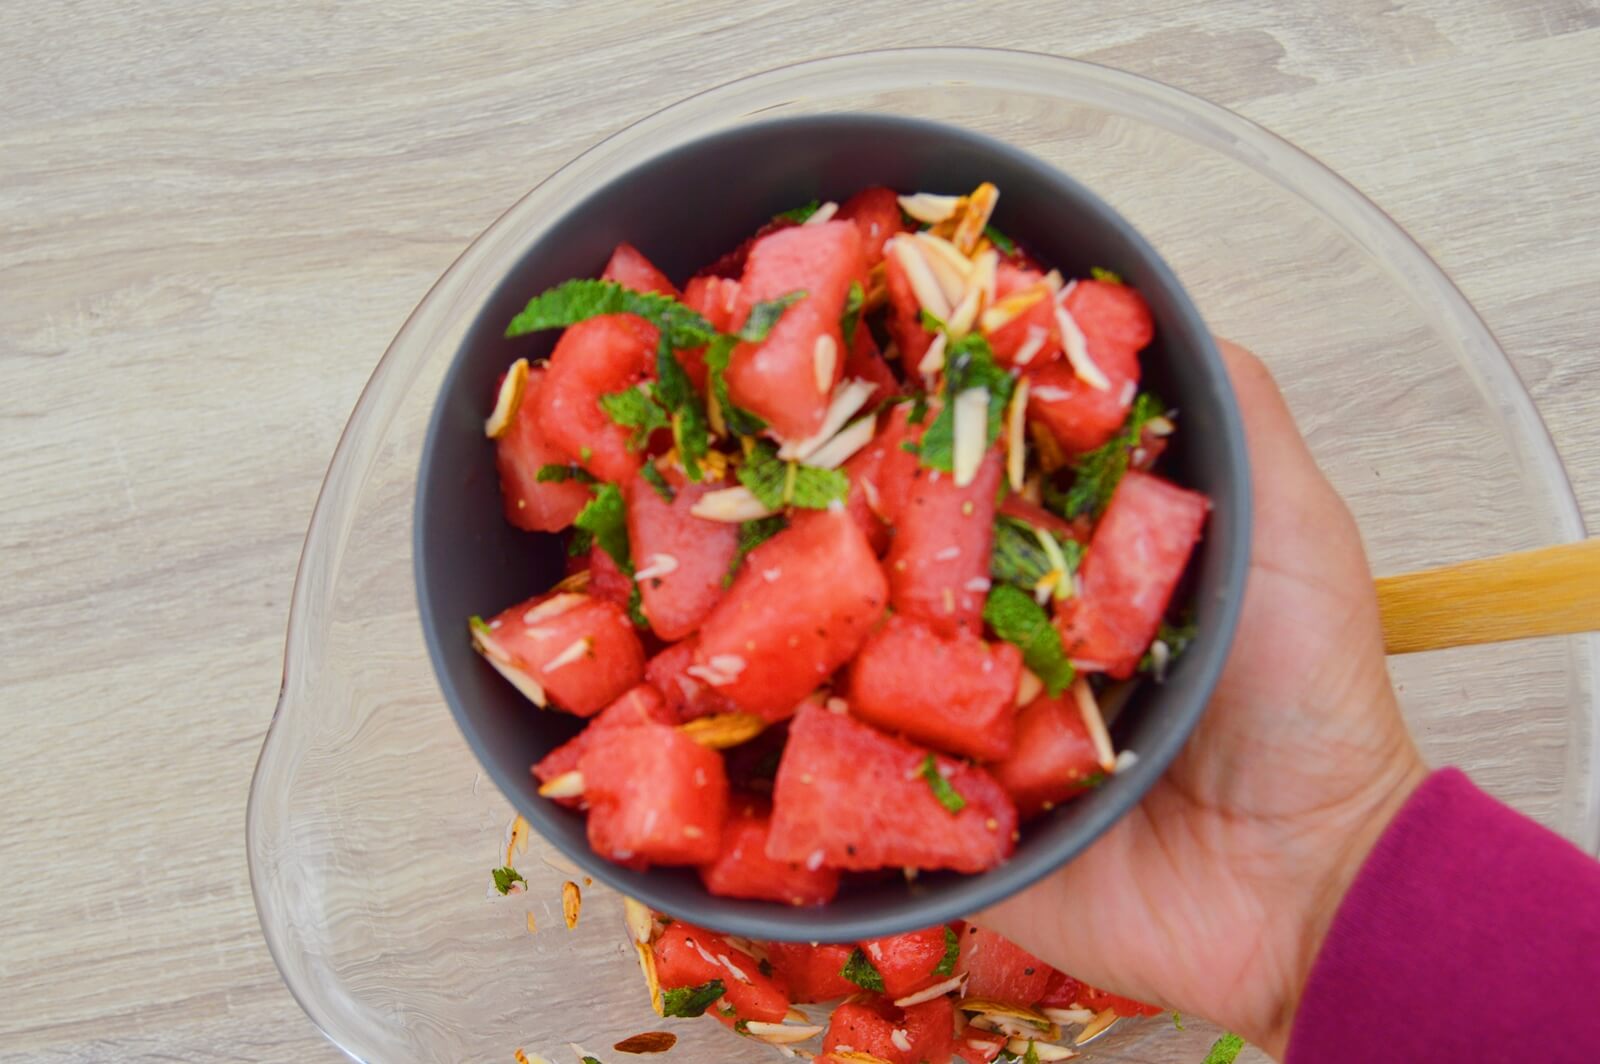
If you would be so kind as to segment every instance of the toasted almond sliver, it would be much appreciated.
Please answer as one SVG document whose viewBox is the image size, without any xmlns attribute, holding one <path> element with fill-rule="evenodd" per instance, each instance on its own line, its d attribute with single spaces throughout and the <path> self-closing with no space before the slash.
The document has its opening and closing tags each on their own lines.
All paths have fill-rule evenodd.
<svg viewBox="0 0 1600 1064">
<path fill-rule="evenodd" d="M 967 289 L 967 274 L 954 266 L 943 256 L 929 250 L 924 240 L 939 240 L 926 234 L 920 233 L 913 238 L 948 307 L 953 308 L 961 301 Z M 953 310 L 939 316 L 943 319 L 951 316 Z"/>
<path fill-rule="evenodd" d="M 959 393 L 954 400 L 953 453 L 952 460 L 954 480 L 957 487 L 966 487 L 974 481 L 987 451 L 987 428 L 989 393 L 986 388 L 969 388 Z"/>
<path fill-rule="evenodd" d="M 1080 1056 L 1076 1051 L 1067 1047 L 1024 1038 L 1012 1037 L 1007 1044 L 1008 1051 L 1020 1057 L 1025 1057 L 1031 1045 L 1035 1059 L 1041 1062 L 1070 1060 Z"/>
<path fill-rule="evenodd" d="M 1049 331 L 1037 325 L 1030 325 L 1023 343 L 1017 350 L 1012 361 L 1019 366 L 1029 365 L 1049 339 Z"/>
<path fill-rule="evenodd" d="M 691 514 L 704 519 L 726 523 L 739 523 L 768 516 L 776 511 L 767 507 L 745 487 L 738 486 L 708 492 L 700 497 L 691 508 Z"/>
<path fill-rule="evenodd" d="M 584 779 L 581 771 L 575 769 L 558 775 L 540 785 L 537 792 L 540 796 L 548 798 L 571 798 L 581 796 L 584 792 Z"/>
<path fill-rule="evenodd" d="M 812 1025 L 793 1025 L 751 1020 L 744 1024 L 746 1032 L 752 1036 L 768 1043 L 783 1045 L 804 1041 L 822 1033 L 823 1027 Z"/>
<path fill-rule="evenodd" d="M 506 433 L 514 419 L 524 392 L 529 373 L 529 364 L 525 358 L 519 358 L 509 368 L 497 394 L 495 407 L 485 423 L 485 432 L 488 437 L 498 439 Z"/>
<path fill-rule="evenodd" d="M 806 465 L 826 469 L 835 469 L 868 444 L 876 432 L 876 419 L 868 415 L 847 426 L 802 462 Z"/>
<path fill-rule="evenodd" d="M 813 365 L 815 382 L 819 393 L 828 396 L 834 384 L 834 377 L 838 364 L 838 344 L 831 334 L 824 333 L 816 337 L 813 348 Z"/>
<path fill-rule="evenodd" d="M 1092 690 L 1086 679 L 1081 677 L 1073 682 L 1072 692 L 1090 738 L 1095 748 L 1098 762 L 1103 771 L 1110 773 L 1115 772 L 1116 756 L 1105 723 Z"/>
<path fill-rule="evenodd" d="M 580 660 L 590 653 L 594 641 L 589 637 L 585 636 L 575 640 L 549 661 L 540 668 L 540 672 L 546 674 L 557 670 Z"/>
<path fill-rule="evenodd" d="M 1016 382 L 1007 412 L 1007 477 L 1012 491 L 1021 492 L 1024 486 L 1026 473 L 1026 406 L 1030 383 L 1025 375 Z"/>
<path fill-rule="evenodd" d="M 951 306 L 923 251 L 913 238 L 901 234 L 892 238 L 887 246 L 890 253 L 894 254 L 904 270 L 919 304 L 942 321 L 950 316 Z"/>
<path fill-rule="evenodd" d="M 853 378 L 843 382 L 835 388 L 822 424 L 817 433 L 802 440 L 783 443 L 778 452 L 778 457 L 785 460 L 804 460 L 813 454 L 835 436 L 866 403 L 876 389 L 876 385 L 861 379 Z"/>
<path fill-rule="evenodd" d="M 556 584 L 553 590 L 560 592 L 581 592 L 589 586 L 591 574 L 587 568 L 574 573 L 564 578 Z"/>
<path fill-rule="evenodd" d="M 962 254 L 970 254 L 976 247 L 990 221 L 1000 192 L 992 182 L 983 182 L 967 199 L 961 218 L 952 237 L 952 242 Z"/>
<path fill-rule="evenodd" d="M 954 217 L 963 205 L 963 197 L 925 193 L 918 193 L 911 195 L 898 196 L 899 205 L 903 211 L 914 219 L 925 224 L 934 225 Z"/>
<path fill-rule="evenodd" d="M 970 1014 L 981 1014 L 990 1018 L 1007 1017 L 1021 1020 L 1041 1030 L 1050 1028 L 1053 1024 L 1048 1017 L 1038 1010 L 1027 1007 L 980 997 L 967 997 L 956 1001 L 956 1008 Z"/>
<path fill-rule="evenodd" d="M 542 685 L 513 663 L 503 648 L 493 639 L 487 626 L 478 618 L 473 618 L 471 629 L 474 646 L 490 665 L 537 706 L 544 707 L 548 702 Z"/>
<path fill-rule="evenodd" d="M 531 910 L 525 914 L 525 921 L 527 930 L 530 934 L 537 933 L 538 928 L 535 914 Z"/>
<path fill-rule="evenodd" d="M 623 901 L 625 923 L 632 939 L 635 943 L 648 944 L 654 936 L 655 930 L 654 915 L 649 907 L 633 898 L 624 896 Z"/>
<path fill-rule="evenodd" d="M 686 736 L 701 745 L 714 750 L 727 749 L 749 741 L 766 729 L 766 720 L 753 714 L 735 712 L 701 717 L 681 725 L 679 729 Z"/>
<path fill-rule="evenodd" d="M 636 582 L 670 574 L 679 568 L 679 561 L 674 555 L 663 553 L 655 553 L 645 559 L 647 564 L 639 569 L 633 576 Z"/>
<path fill-rule="evenodd" d="M 801 225 L 821 225 L 832 219 L 838 210 L 838 203 L 830 201 L 820 205 Z"/>
<path fill-rule="evenodd" d="M 1081 1008 L 1058 1009 L 1046 1008 L 1041 1010 L 1055 1022 L 1063 1026 L 1072 1026 L 1085 1024 L 1094 1019 L 1096 1014 L 1093 1010 Z"/>
<path fill-rule="evenodd" d="M 936 334 L 918 365 L 917 370 L 922 376 L 930 378 L 941 371 L 944 366 L 946 350 L 948 342 L 948 335 L 942 331 Z"/>
<path fill-rule="evenodd" d="M 581 890 L 575 882 L 569 881 L 563 883 L 562 890 L 562 908 L 564 920 L 568 929 L 575 929 L 578 923 L 582 904 Z"/>
<path fill-rule="evenodd" d="M 974 271 L 975 263 L 960 251 L 949 241 L 930 232 L 918 232 L 912 236 L 924 250 L 930 262 L 940 261 L 949 267 L 965 281 Z"/>
<path fill-rule="evenodd" d="M 652 1010 L 659 1016 L 665 1015 L 654 952 L 650 945 L 646 943 L 635 942 L 636 953 L 649 991 Z"/>
<path fill-rule="evenodd" d="M 895 999 L 894 1004 L 898 1007 L 904 1008 L 923 1003 L 960 989 L 966 980 L 966 974 L 961 974 L 904 997 Z"/>
<path fill-rule="evenodd" d="M 1074 1040 L 1074 1045 L 1082 1045 L 1109 1029 L 1118 1019 L 1117 1013 L 1110 1008 L 1106 1008 L 1095 1015 L 1093 1019 L 1078 1033 Z"/>
<path fill-rule="evenodd" d="M 785 1020 L 787 1021 L 804 1024 L 810 1024 L 810 1018 L 804 1011 L 792 1006 L 786 1011 Z"/>
<path fill-rule="evenodd" d="M 527 610 L 523 616 L 524 624 L 531 626 L 542 620 L 560 615 L 588 601 L 588 595 L 578 593 L 562 592 L 553 595 Z"/>
<path fill-rule="evenodd" d="M 1075 320 L 1065 307 L 1057 305 L 1054 310 L 1057 327 L 1062 339 L 1063 350 L 1077 377 L 1097 390 L 1106 391 L 1110 390 L 1110 381 L 1088 353 L 1086 340 Z"/>
<path fill-rule="evenodd" d="M 526 853 L 531 826 L 527 820 L 519 814 L 515 818 L 510 826 L 507 837 L 505 863 L 508 867 L 514 865 L 514 858 L 517 853 Z"/>
<path fill-rule="evenodd" d="M 979 254 L 963 295 L 953 310 L 946 327 L 957 340 L 970 332 L 982 308 L 992 302 L 999 255 L 991 249 Z"/>
<path fill-rule="evenodd" d="M 980 315 L 979 324 L 983 333 L 992 333 L 1003 327 L 1035 304 L 1048 297 L 1049 293 L 1045 286 L 1039 284 L 1010 294 L 994 303 Z"/>
<path fill-rule="evenodd" d="M 1023 668 L 1020 678 L 1016 698 L 1016 704 L 1020 706 L 1027 705 L 1037 698 L 1042 691 L 1044 686 L 1042 680 L 1029 669 Z"/>
</svg>

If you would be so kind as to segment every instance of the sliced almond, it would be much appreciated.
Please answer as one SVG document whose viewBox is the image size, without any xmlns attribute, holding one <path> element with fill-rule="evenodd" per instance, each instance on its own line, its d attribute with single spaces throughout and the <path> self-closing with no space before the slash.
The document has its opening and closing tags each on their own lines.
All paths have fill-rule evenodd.
<svg viewBox="0 0 1600 1064">
<path fill-rule="evenodd" d="M 1054 473 L 1066 464 L 1067 458 L 1059 442 L 1052 431 L 1042 423 L 1034 422 L 1029 425 L 1030 435 L 1042 469 L 1047 473 Z M 1033 396 L 1037 398 L 1041 389 L 1033 389 Z"/>
<path fill-rule="evenodd" d="M 1040 283 L 1010 294 L 995 302 L 979 316 L 979 324 L 982 331 L 987 334 L 991 334 L 1009 323 L 1037 303 L 1047 298 L 1049 294 L 1047 288 Z"/>
<path fill-rule="evenodd" d="M 584 569 L 565 577 L 555 585 L 554 590 L 560 592 L 571 592 L 582 591 L 589 586 L 591 575 L 588 569 Z"/>
<path fill-rule="evenodd" d="M 810 1018 L 804 1011 L 792 1006 L 786 1011 L 785 1020 L 787 1021 L 804 1024 L 810 1024 Z"/>
<path fill-rule="evenodd" d="M 940 314 L 941 320 L 946 319 L 953 314 L 953 310 L 963 297 L 967 289 L 966 274 L 951 265 L 948 259 L 929 251 L 924 243 L 924 238 L 931 240 L 939 239 L 925 234 L 917 234 L 916 241 L 924 261 L 935 281 L 948 309 L 945 314 Z"/>
<path fill-rule="evenodd" d="M 593 640 L 586 636 L 575 640 L 549 661 L 540 668 L 540 672 L 546 674 L 557 670 L 580 660 L 590 654 L 593 644 Z"/>
<path fill-rule="evenodd" d="M 832 201 L 821 204 L 801 225 L 820 225 L 832 220 L 838 209 L 838 204 Z"/>
<path fill-rule="evenodd" d="M 1113 766 L 1113 774 L 1120 774 L 1132 769 L 1138 762 L 1139 758 L 1135 751 L 1127 748 L 1117 753 Z"/>
<path fill-rule="evenodd" d="M 1085 1024 L 1092 1020 L 1096 1015 L 1094 1010 L 1082 1008 L 1055 1009 L 1046 1008 L 1041 1010 L 1055 1022 L 1064 1027 Z"/>
<path fill-rule="evenodd" d="M 1023 489 L 1026 475 L 1026 407 L 1030 383 L 1029 378 L 1024 376 L 1017 380 L 1007 409 L 1007 478 L 1012 490 L 1018 492 Z"/>
<path fill-rule="evenodd" d="M 970 1014 L 980 1014 L 992 1020 L 1003 1018 L 1016 1019 L 1042 1031 L 1049 1030 L 1055 1026 L 1047 1016 L 1038 1010 L 1025 1006 L 979 997 L 967 997 L 956 1001 L 956 1008 Z"/>
<path fill-rule="evenodd" d="M 970 332 L 982 308 L 992 301 L 998 257 L 991 249 L 979 255 L 961 298 L 956 304 L 947 323 L 947 329 L 955 338 L 960 339 Z"/>
<path fill-rule="evenodd" d="M 1041 1062 L 1070 1060 L 1079 1056 L 1076 1051 L 1067 1047 L 1024 1038 L 1012 1037 L 1007 1044 L 1007 1050 L 1018 1057 L 1026 1057 L 1031 1046 L 1035 1059 Z"/>
<path fill-rule="evenodd" d="M 531 934 L 537 933 L 538 928 L 535 914 L 531 910 L 525 914 L 526 930 Z"/>
<path fill-rule="evenodd" d="M 953 451 L 952 460 L 954 480 L 957 487 L 965 487 L 973 482 L 987 452 L 987 427 L 989 394 L 986 388 L 963 389 L 956 397 L 953 406 Z"/>
<path fill-rule="evenodd" d="M 918 372 L 926 378 L 930 378 L 941 371 L 944 367 L 948 336 L 945 332 L 941 331 L 934 336 L 917 367 Z"/>
<path fill-rule="evenodd" d="M 701 717 L 681 725 L 679 731 L 700 745 L 716 750 L 727 749 L 748 742 L 766 729 L 766 721 L 758 715 L 737 712 Z"/>
<path fill-rule="evenodd" d="M 635 947 L 641 970 L 644 976 L 650 996 L 651 1007 L 658 1016 L 664 1015 L 664 1008 L 654 952 L 649 944 L 635 942 Z"/>
<path fill-rule="evenodd" d="M 679 569 L 679 561 L 675 556 L 664 553 L 655 553 L 645 559 L 646 564 L 634 574 L 635 581 L 641 581 L 671 574 Z"/>
<path fill-rule="evenodd" d="M 514 1060 L 519 1064 L 551 1064 L 548 1059 L 536 1053 L 530 1055 L 526 1053 L 520 1048 L 514 1050 Z"/>
<path fill-rule="evenodd" d="M 813 361 L 814 377 L 818 392 L 824 395 L 829 394 L 834 384 L 834 374 L 838 365 L 838 343 L 831 334 L 823 333 L 816 338 L 813 348 Z"/>
<path fill-rule="evenodd" d="M 876 385 L 862 379 L 849 379 L 836 387 L 820 428 L 813 436 L 797 441 L 783 443 L 778 452 L 778 457 L 787 460 L 805 460 L 835 436 L 866 403 L 876 389 Z"/>
<path fill-rule="evenodd" d="M 784 1045 L 805 1041 L 822 1033 L 825 1028 L 814 1025 L 797 1025 L 750 1020 L 744 1024 L 745 1032 L 760 1040 L 773 1044 Z"/>
<path fill-rule="evenodd" d="M 891 239 L 887 246 L 890 253 L 895 255 L 905 273 L 918 302 L 922 307 L 942 321 L 950 316 L 951 306 L 924 253 L 913 238 L 901 234 Z"/>
<path fill-rule="evenodd" d="M 967 197 L 960 220 L 951 239 L 956 248 L 964 254 L 972 253 L 988 226 L 999 197 L 999 189 L 992 182 L 984 182 Z"/>
<path fill-rule="evenodd" d="M 691 514 L 704 519 L 726 523 L 739 523 L 771 515 L 775 511 L 767 507 L 743 485 L 711 491 L 701 496 L 691 508 Z"/>
<path fill-rule="evenodd" d="M 575 929 L 578 923 L 582 904 L 581 890 L 575 882 L 569 881 L 563 883 L 562 890 L 562 908 L 564 920 L 568 929 Z"/>
<path fill-rule="evenodd" d="M 519 358 L 509 368 L 499 388 L 494 409 L 485 423 L 485 432 L 488 437 L 497 439 L 503 436 L 513 422 L 524 392 L 529 373 L 529 364 L 525 358 Z"/>
<path fill-rule="evenodd" d="M 632 897 L 623 896 L 623 903 L 625 923 L 632 939 L 636 943 L 647 944 L 653 939 L 655 932 L 654 914 L 650 908 Z"/>
<path fill-rule="evenodd" d="M 972 273 L 975 267 L 974 261 L 961 252 L 949 241 L 930 232 L 920 232 L 912 235 L 925 252 L 931 263 L 936 260 L 941 261 L 965 281 Z"/>
<path fill-rule="evenodd" d="M 531 626 L 543 620 L 560 615 L 590 600 L 586 594 L 564 592 L 553 595 L 527 610 L 523 616 L 524 623 Z"/>
<path fill-rule="evenodd" d="M 1110 381 L 1092 359 L 1087 350 L 1086 340 L 1075 320 L 1064 306 L 1057 305 L 1054 309 L 1055 320 L 1062 339 L 1063 350 L 1077 377 L 1097 390 L 1106 391 L 1110 390 Z"/>
<path fill-rule="evenodd" d="M 574 798 L 583 795 L 585 785 L 582 773 L 578 770 L 571 770 L 554 777 L 540 785 L 537 792 L 540 796 L 548 798 Z"/>
<path fill-rule="evenodd" d="M 826 469 L 835 469 L 868 444 L 876 432 L 876 419 L 870 416 L 859 419 L 847 426 L 802 462 L 806 465 Z"/>
<path fill-rule="evenodd" d="M 1175 430 L 1175 425 L 1171 419 L 1163 415 L 1152 418 L 1145 422 L 1144 428 L 1150 435 L 1158 437 L 1166 437 L 1172 435 Z"/>
<path fill-rule="evenodd" d="M 1111 773 L 1115 771 L 1116 756 L 1104 721 L 1092 690 L 1086 679 L 1080 677 L 1072 684 L 1072 692 L 1097 756 L 1097 761 L 1104 772 Z"/>
<path fill-rule="evenodd" d="M 526 852 L 531 831 L 531 826 L 527 820 L 519 814 L 513 821 L 508 831 L 504 865 L 509 866 L 514 865 L 515 854 Z"/>
<path fill-rule="evenodd" d="M 965 982 L 966 974 L 961 974 L 904 997 L 893 1000 L 897 1007 L 904 1008 L 923 1003 L 961 989 Z"/>
<path fill-rule="evenodd" d="M 1021 671 L 1016 697 L 1016 705 L 1021 706 L 1027 705 L 1037 698 L 1044 688 L 1043 682 L 1032 670 L 1025 668 Z"/>
<path fill-rule="evenodd" d="M 1083 1045 L 1110 1028 L 1118 1019 L 1117 1013 L 1109 1007 L 1098 1012 L 1094 1017 L 1077 1035 L 1074 1040 L 1074 1045 Z"/>
<path fill-rule="evenodd" d="M 1031 363 L 1047 342 L 1049 337 L 1049 331 L 1037 325 L 1030 325 L 1023 343 L 1017 350 L 1012 361 L 1019 366 L 1025 366 Z"/>
<path fill-rule="evenodd" d="M 963 205 L 963 197 L 925 193 L 918 193 L 911 195 L 898 196 L 899 207 L 908 215 L 919 222 L 930 225 L 934 225 L 954 217 Z"/>
<path fill-rule="evenodd" d="M 470 623 L 472 638 L 475 649 L 507 680 L 537 706 L 544 707 L 548 702 L 542 685 L 515 664 L 508 653 L 494 639 L 488 626 L 479 618 L 473 617 Z"/>
</svg>

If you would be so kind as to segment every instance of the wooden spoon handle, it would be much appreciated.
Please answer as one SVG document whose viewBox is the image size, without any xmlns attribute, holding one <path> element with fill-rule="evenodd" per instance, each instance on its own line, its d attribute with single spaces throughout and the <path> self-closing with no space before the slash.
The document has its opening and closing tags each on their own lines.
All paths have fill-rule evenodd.
<svg viewBox="0 0 1600 1064">
<path fill-rule="evenodd" d="M 1397 654 L 1492 642 L 1600 630 L 1600 537 L 1582 541 L 1449 565 L 1433 569 L 1379 578 L 1376 582 L 1387 653 Z"/>
</svg>

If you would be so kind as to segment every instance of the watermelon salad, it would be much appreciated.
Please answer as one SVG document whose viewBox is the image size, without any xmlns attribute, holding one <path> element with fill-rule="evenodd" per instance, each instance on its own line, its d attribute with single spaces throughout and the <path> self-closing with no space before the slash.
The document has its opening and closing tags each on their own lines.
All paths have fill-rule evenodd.
<svg viewBox="0 0 1600 1064">
<path fill-rule="evenodd" d="M 1081 1047 L 1123 1017 L 1156 1015 L 1161 1009 L 1101 990 L 1062 973 L 995 932 L 960 922 L 857 943 L 827 944 L 760 942 L 723 935 L 662 916 L 627 898 L 624 911 L 656 1013 L 665 1017 L 709 1015 L 737 1032 L 827 1064 L 988 1064 L 995 1061 L 1033 1062 L 1072 1059 Z M 798 1005 L 832 1003 L 826 1023 L 817 1023 Z M 819 1040 L 821 1049 L 799 1049 L 798 1045 Z"/>
<path fill-rule="evenodd" d="M 1207 518 L 1208 500 L 1159 473 L 1178 414 L 1141 386 L 1140 352 L 1153 340 L 1153 318 L 1137 290 L 1106 270 L 1066 279 L 991 224 L 999 190 L 987 183 L 961 197 L 869 188 L 846 200 L 787 211 L 678 287 L 633 246 L 618 245 L 599 279 L 575 279 L 534 297 L 508 327 L 509 337 L 562 329 L 547 360 L 516 359 L 501 378 L 488 419 L 507 520 L 520 529 L 566 536 L 570 574 L 550 591 L 470 622 L 470 638 L 483 657 L 536 706 L 587 719 L 583 731 L 530 767 L 544 798 L 583 812 L 593 851 L 626 867 L 693 866 L 713 894 L 799 906 L 826 904 L 855 880 L 936 870 L 977 875 L 1009 859 L 1025 822 L 1098 785 L 1135 756 L 1112 748 L 1104 709 L 1137 673 L 1160 675 L 1192 635 L 1172 601 Z M 885 972 L 885 992 L 857 1005 L 857 1051 L 910 1022 L 904 998 L 927 990 Z M 726 971 L 729 1003 L 750 1023 L 778 1023 L 790 998 L 753 960 L 744 978 Z M 705 954 L 674 928 L 656 946 L 664 987 L 706 982 Z M 1007 1001 L 1030 1009 L 1046 1000 L 1042 986 Z"/>
</svg>

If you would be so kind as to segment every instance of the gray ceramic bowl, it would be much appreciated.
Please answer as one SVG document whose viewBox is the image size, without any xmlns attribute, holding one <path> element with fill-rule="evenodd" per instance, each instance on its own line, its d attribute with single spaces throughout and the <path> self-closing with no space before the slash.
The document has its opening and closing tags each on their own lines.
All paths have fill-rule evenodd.
<svg viewBox="0 0 1600 1064">
<path fill-rule="evenodd" d="M 597 879 L 662 911 L 704 926 L 753 937 L 797 941 L 850 941 L 924 927 L 975 912 L 1029 885 L 1082 851 L 1147 792 L 1191 733 L 1216 682 L 1235 630 L 1248 565 L 1251 504 L 1245 440 L 1235 401 L 1209 332 L 1171 270 L 1134 228 L 1095 195 L 1052 166 L 1002 142 L 950 126 L 886 115 L 840 114 L 785 119 L 717 133 L 648 160 L 579 201 L 509 273 L 468 332 L 444 379 L 421 456 L 415 511 L 415 575 L 426 640 L 442 690 L 468 742 L 492 779 L 539 832 Z M 1144 382 L 1181 411 L 1180 429 L 1164 463 L 1169 476 L 1210 496 L 1215 509 L 1184 589 L 1196 611 L 1200 635 L 1161 684 L 1140 686 L 1111 727 L 1117 748 L 1136 751 L 1138 762 L 1102 787 L 1029 823 L 1011 861 L 983 875 L 924 874 L 912 883 L 897 875 L 852 880 L 827 907 L 802 908 L 714 897 L 690 869 L 628 870 L 595 855 L 586 842 L 584 817 L 538 797 L 528 766 L 577 732 L 583 722 L 566 714 L 536 710 L 471 649 L 465 619 L 496 611 L 548 589 L 562 574 L 564 553 L 558 537 L 517 531 L 503 520 L 491 445 L 481 427 L 498 376 L 515 357 L 548 355 L 555 333 L 507 341 L 504 327 L 530 296 L 572 277 L 597 276 L 615 244 L 626 239 L 678 282 L 735 245 L 776 212 L 815 199 L 841 201 L 865 186 L 884 185 L 905 191 L 962 192 L 990 180 L 1002 191 L 993 223 L 1070 277 L 1086 275 L 1091 266 L 1110 267 L 1141 291 L 1156 318 L 1156 342 L 1143 354 Z"/>
</svg>

